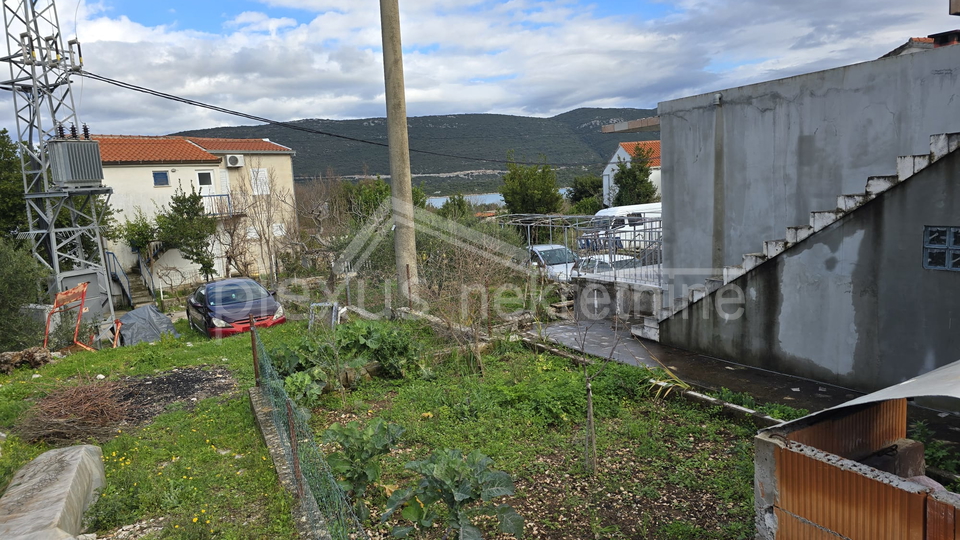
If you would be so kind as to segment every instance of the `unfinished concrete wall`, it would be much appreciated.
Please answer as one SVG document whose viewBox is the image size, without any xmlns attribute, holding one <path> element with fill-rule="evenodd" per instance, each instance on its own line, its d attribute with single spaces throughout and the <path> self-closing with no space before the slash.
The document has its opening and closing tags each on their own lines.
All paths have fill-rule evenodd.
<svg viewBox="0 0 960 540">
<path fill-rule="evenodd" d="M 960 70 L 960 46 L 952 46 L 660 103 L 663 175 L 664 267 L 682 270 L 672 279 L 675 286 L 703 283 L 703 275 L 691 275 L 683 269 L 716 269 L 741 263 L 741 255 L 760 251 L 763 241 L 783 238 L 786 226 L 807 225 L 810 211 L 834 209 L 839 194 L 862 193 L 867 176 L 896 173 L 896 156 L 928 153 L 931 134 L 960 131 L 960 109 L 957 105 Z"/>
<path fill-rule="evenodd" d="M 871 392 L 960 359 L 960 302 L 956 301 L 960 285 L 960 272 L 923 269 L 923 226 L 960 226 L 960 153 L 954 152 L 819 232 L 730 283 L 743 292 L 744 303 L 740 317 L 719 317 L 715 308 L 717 292 L 660 324 L 660 342 L 716 357 Z"/>
</svg>

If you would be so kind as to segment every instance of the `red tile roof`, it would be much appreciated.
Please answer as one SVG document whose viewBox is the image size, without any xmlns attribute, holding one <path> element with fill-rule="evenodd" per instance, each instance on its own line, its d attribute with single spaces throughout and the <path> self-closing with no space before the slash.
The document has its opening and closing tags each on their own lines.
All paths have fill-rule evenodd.
<svg viewBox="0 0 960 540">
<path fill-rule="evenodd" d="M 96 135 L 92 137 L 100 143 L 101 161 L 106 164 L 195 163 L 219 163 L 221 158 L 207 152 L 186 140 L 181 138 L 133 136 Z"/>
<path fill-rule="evenodd" d="M 624 149 L 628 154 L 632 156 L 637 145 L 641 146 L 643 148 L 650 150 L 651 154 L 651 167 L 661 167 L 661 140 L 655 140 L 653 141 L 621 142 L 620 147 Z"/>
<path fill-rule="evenodd" d="M 183 137 L 210 152 L 234 152 L 238 153 L 251 152 L 274 152 L 293 153 L 290 148 L 262 139 L 245 139 L 211 138 Z"/>
<path fill-rule="evenodd" d="M 260 139 L 199 138 L 175 136 L 135 136 L 113 135 L 95 135 L 91 137 L 100 142 L 101 159 L 104 164 L 197 163 L 220 163 L 222 156 L 214 155 L 213 152 L 258 153 L 294 153 L 291 149 L 281 145 Z"/>
</svg>

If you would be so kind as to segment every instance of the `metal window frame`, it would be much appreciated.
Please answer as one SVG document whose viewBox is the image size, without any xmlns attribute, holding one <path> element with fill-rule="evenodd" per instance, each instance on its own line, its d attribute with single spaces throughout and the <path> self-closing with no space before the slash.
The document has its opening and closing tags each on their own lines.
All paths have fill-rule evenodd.
<svg viewBox="0 0 960 540">
<path fill-rule="evenodd" d="M 925 226 L 923 233 L 923 254 L 922 265 L 923 269 L 960 272 L 960 227 L 956 226 Z M 934 244 L 929 242 L 931 229 L 945 229 L 946 241 L 944 244 Z M 944 253 L 944 266 L 936 266 L 928 264 L 930 252 Z M 954 258 L 957 258 L 957 264 L 954 264 Z"/>
<path fill-rule="evenodd" d="M 170 185 L 169 171 L 152 171 L 153 183 L 154 187 L 169 187 Z M 158 183 L 157 178 L 157 174 L 162 174 L 166 179 L 166 183 Z"/>
</svg>

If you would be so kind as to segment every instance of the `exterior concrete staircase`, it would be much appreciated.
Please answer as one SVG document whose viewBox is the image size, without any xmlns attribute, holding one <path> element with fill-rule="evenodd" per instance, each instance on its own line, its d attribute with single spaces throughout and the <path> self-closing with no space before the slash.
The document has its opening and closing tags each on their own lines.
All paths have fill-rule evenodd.
<svg viewBox="0 0 960 540">
<path fill-rule="evenodd" d="M 675 298 L 672 305 L 663 307 L 660 317 L 645 317 L 642 326 L 636 326 L 631 329 L 633 335 L 659 342 L 659 323 L 681 312 L 713 292 L 810 237 L 898 184 L 907 180 L 927 167 L 960 147 L 960 133 L 935 134 L 930 137 L 930 154 L 897 157 L 897 175 L 868 177 L 863 193 L 839 195 L 837 199 L 837 208 L 810 212 L 809 224 L 787 227 L 784 239 L 765 240 L 760 251 L 743 255 L 743 264 L 724 267 L 720 277 L 708 278 L 703 285 L 692 286 L 685 297 Z"/>
</svg>

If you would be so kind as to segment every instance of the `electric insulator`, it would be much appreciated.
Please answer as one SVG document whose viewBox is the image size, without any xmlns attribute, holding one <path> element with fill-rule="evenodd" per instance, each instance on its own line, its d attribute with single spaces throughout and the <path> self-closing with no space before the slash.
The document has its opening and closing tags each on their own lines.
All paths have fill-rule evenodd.
<svg viewBox="0 0 960 540">
<path fill-rule="evenodd" d="M 82 128 L 83 138 L 86 140 L 90 140 L 90 131 L 88 126 L 85 122 L 82 126 Z"/>
<path fill-rule="evenodd" d="M 58 138 L 62 139 L 65 138 L 65 129 L 62 123 L 58 123 L 56 129 Z"/>
<path fill-rule="evenodd" d="M 70 129 L 71 138 L 76 139 L 78 138 L 78 132 L 77 128 L 75 124 L 71 124 Z"/>
</svg>

